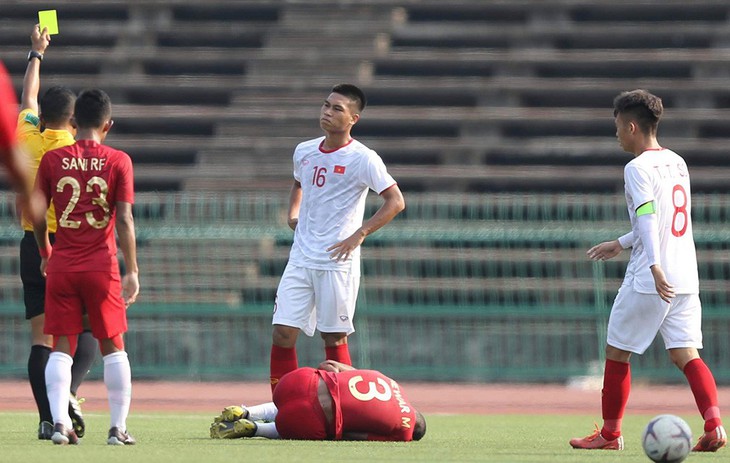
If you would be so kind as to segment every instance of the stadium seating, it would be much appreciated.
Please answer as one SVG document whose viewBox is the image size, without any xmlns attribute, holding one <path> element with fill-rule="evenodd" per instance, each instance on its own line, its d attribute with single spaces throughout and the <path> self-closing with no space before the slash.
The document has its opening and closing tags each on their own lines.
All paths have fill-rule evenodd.
<svg viewBox="0 0 730 463">
<path fill-rule="evenodd" d="M 369 92 L 371 104 L 354 133 L 381 154 L 407 190 L 479 193 L 491 191 L 621 191 L 620 167 L 627 159 L 616 151 L 610 111 L 611 98 L 622 89 L 645 87 L 663 96 L 667 108 L 663 141 L 684 154 L 695 167 L 722 168 L 729 122 L 724 121 L 730 102 L 724 55 L 730 36 L 724 28 L 728 7 L 718 0 L 693 1 L 692 9 L 670 1 L 647 4 L 524 0 L 497 3 L 474 1 L 400 3 L 395 0 L 352 4 L 323 0 L 301 4 L 285 2 L 208 2 L 198 5 L 160 0 L 108 5 L 71 1 L 58 2 L 62 28 L 44 65 L 44 85 L 62 83 L 79 89 L 94 84 L 108 89 L 116 104 L 117 125 L 109 141 L 129 151 L 138 167 L 139 190 L 267 190 L 277 192 L 286 187 L 291 150 L 298 141 L 318 134 L 314 112 L 328 87 L 343 79 L 359 83 Z M 26 1 L 2 16 L 2 56 L 10 56 L 27 43 L 27 22 L 39 6 Z M 721 175 L 707 180 L 702 190 L 727 191 Z M 570 175 L 570 166 L 599 166 L 582 178 Z M 253 177 L 229 166 L 258 166 L 264 171 Z M 13 72 L 20 77 L 25 62 L 5 59 Z M 525 181 L 526 166 L 545 177 L 535 182 Z M 261 155 L 267 156 L 267 166 L 260 166 Z"/>
<path fill-rule="evenodd" d="M 331 85 L 348 80 L 365 88 L 370 102 L 353 134 L 381 154 L 405 194 L 408 208 L 395 222 L 368 239 L 363 257 L 363 314 L 398 313 L 444 308 L 469 314 L 516 310 L 538 317 L 605 309 L 620 281 L 626 260 L 594 265 L 583 258 L 586 246 L 626 231 L 622 167 L 631 157 L 617 147 L 611 101 L 620 91 L 644 87 L 663 97 L 666 110 L 659 141 L 684 155 L 692 171 L 703 296 L 709 308 L 728 303 L 724 283 L 730 269 L 724 255 L 728 237 L 716 228 L 728 218 L 729 169 L 725 157 L 730 138 L 729 33 L 730 7 L 725 0 L 670 1 L 528 0 L 489 2 L 478 0 L 271 1 L 267 2 L 213 0 L 196 4 L 179 1 L 96 2 L 56 1 L 61 29 L 43 63 L 43 87 L 62 83 L 76 89 L 99 85 L 113 96 L 115 125 L 108 142 L 130 153 L 134 161 L 139 200 L 136 204 L 144 301 L 163 313 L 166 307 L 201 307 L 226 314 L 265 313 L 269 310 L 292 238 L 284 219 L 291 177 L 291 153 L 298 142 L 320 135 L 317 120 L 318 108 Z M 43 2 L 32 0 L 0 8 L 0 53 L 20 89 L 30 26 Z M 0 296 L 14 304 L 21 302 L 13 228 L 6 224 L 0 254 Z M 581 317 L 557 331 L 591 333 Z M 387 320 L 371 318 L 372 329 L 389 330 Z M 368 204 L 370 214 L 379 202 Z"/>
</svg>

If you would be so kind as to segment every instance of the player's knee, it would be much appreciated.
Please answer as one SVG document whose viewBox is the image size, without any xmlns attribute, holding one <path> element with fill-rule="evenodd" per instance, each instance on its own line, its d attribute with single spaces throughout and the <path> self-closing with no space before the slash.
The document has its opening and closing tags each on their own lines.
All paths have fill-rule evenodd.
<svg viewBox="0 0 730 463">
<path fill-rule="evenodd" d="M 631 356 L 631 352 L 627 351 L 608 345 L 607 345 L 605 350 L 606 354 L 606 358 L 613 361 L 627 363 L 630 361 Z"/>
<path fill-rule="evenodd" d="M 697 349 L 691 348 L 679 348 L 677 349 L 669 349 L 669 355 L 670 359 L 677 367 L 680 371 L 684 371 L 685 366 L 691 361 L 701 357 L 699 355 Z"/>
<path fill-rule="evenodd" d="M 290 327 L 282 325 L 274 325 L 272 337 L 272 341 L 274 345 L 281 347 L 290 348 L 295 346 L 299 331 L 297 328 Z"/>
<path fill-rule="evenodd" d="M 124 351 L 125 345 L 124 347 L 123 335 L 119 334 L 111 338 L 103 339 L 98 340 L 101 353 L 104 356 L 115 352 Z"/>
<path fill-rule="evenodd" d="M 326 346 L 335 346 L 345 344 L 347 343 L 347 333 L 321 333 L 321 338 L 323 339 Z"/>
</svg>

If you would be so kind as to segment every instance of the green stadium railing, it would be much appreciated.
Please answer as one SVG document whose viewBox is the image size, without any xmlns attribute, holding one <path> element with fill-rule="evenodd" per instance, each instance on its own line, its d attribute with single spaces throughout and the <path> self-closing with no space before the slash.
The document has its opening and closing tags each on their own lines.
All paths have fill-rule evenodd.
<svg viewBox="0 0 730 463">
<path fill-rule="evenodd" d="M 619 236 L 629 227 L 622 195 L 517 195 L 470 195 L 406 194 L 407 210 L 392 223 L 369 238 L 363 251 L 363 277 L 354 334 L 350 339 L 353 358 L 359 366 L 383 369 L 402 379 L 437 381 L 491 381 L 566 382 L 573 378 L 601 374 L 607 314 L 626 265 L 627 255 L 605 263 L 592 263 L 585 258 L 585 250 L 592 244 Z M 140 193 L 135 206 L 142 288 L 139 302 L 130 309 L 127 343 L 136 377 L 267 379 L 271 313 L 276 285 L 286 261 L 293 234 L 285 224 L 286 196 L 262 194 Z M 730 231 L 723 226 L 730 216 L 730 199 L 721 195 L 695 195 L 693 212 L 704 307 L 705 358 L 712 366 L 719 383 L 730 384 L 730 320 L 726 282 L 730 269 Z M 22 292 L 18 275 L 17 243 L 21 235 L 13 219 L 13 195 L 0 194 L 0 328 L 5 335 L 0 343 L 0 374 L 6 377 L 24 376 L 29 346 L 28 323 L 23 319 Z M 682 382 L 658 340 L 645 355 L 635 358 L 634 376 L 644 381 Z M 315 365 L 324 358 L 320 339 L 301 337 L 298 347 L 301 365 Z M 377 199 L 368 203 L 368 215 L 378 207 Z M 92 370 L 92 376 L 101 376 L 101 365 Z"/>
</svg>

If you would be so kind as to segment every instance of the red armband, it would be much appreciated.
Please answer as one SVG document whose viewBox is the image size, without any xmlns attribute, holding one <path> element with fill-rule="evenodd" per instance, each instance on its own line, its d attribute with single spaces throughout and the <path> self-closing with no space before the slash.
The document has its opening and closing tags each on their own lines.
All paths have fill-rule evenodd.
<svg viewBox="0 0 730 463">
<path fill-rule="evenodd" d="M 47 247 L 43 249 L 39 248 L 39 253 L 41 258 L 49 258 L 52 252 L 52 246 L 47 246 Z"/>
</svg>

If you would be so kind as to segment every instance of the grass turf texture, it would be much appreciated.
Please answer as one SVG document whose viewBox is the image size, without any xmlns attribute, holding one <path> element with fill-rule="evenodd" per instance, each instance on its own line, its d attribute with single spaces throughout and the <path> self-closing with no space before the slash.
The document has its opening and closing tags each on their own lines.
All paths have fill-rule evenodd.
<svg viewBox="0 0 730 463">
<path fill-rule="evenodd" d="M 0 429 L 4 430 L 0 448 L 0 460 L 10 462 L 38 462 L 75 463 L 89 461 L 108 463 L 216 462 L 246 461 L 257 462 L 372 462 L 376 461 L 411 462 L 525 462 L 554 463 L 577 462 L 650 462 L 643 454 L 640 442 L 641 431 L 652 416 L 628 416 L 624 422 L 625 450 L 620 452 L 606 451 L 582 451 L 570 449 L 568 442 L 569 438 L 588 434 L 596 417 L 591 416 L 463 415 L 426 415 L 429 430 L 423 441 L 410 443 L 273 441 L 261 439 L 214 440 L 208 437 L 208 429 L 215 411 L 209 414 L 132 414 L 129 420 L 130 431 L 139 441 L 138 446 L 118 447 L 106 445 L 108 414 L 86 414 L 87 432 L 79 446 L 62 447 L 36 439 L 36 415 L 29 413 L 0 413 Z M 729 449 L 721 449 L 717 454 L 692 454 L 687 461 L 728 461 Z M 695 441 L 702 429 L 700 418 L 683 416 L 692 428 Z"/>
</svg>

